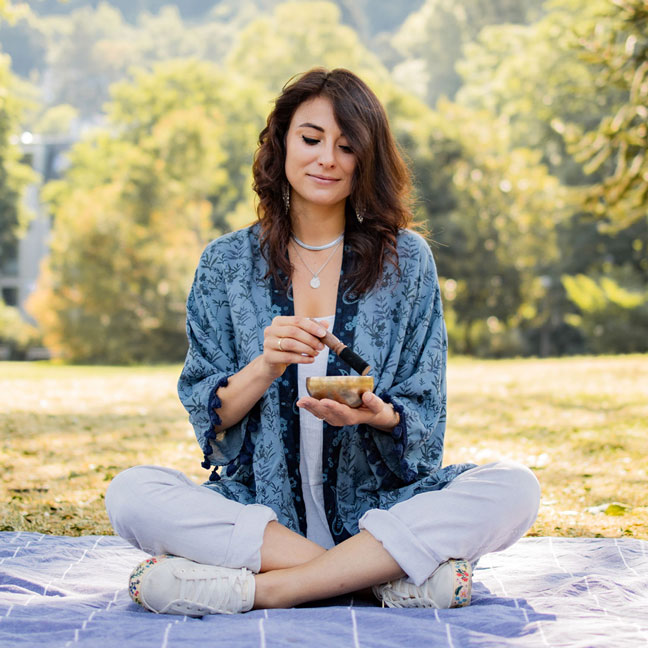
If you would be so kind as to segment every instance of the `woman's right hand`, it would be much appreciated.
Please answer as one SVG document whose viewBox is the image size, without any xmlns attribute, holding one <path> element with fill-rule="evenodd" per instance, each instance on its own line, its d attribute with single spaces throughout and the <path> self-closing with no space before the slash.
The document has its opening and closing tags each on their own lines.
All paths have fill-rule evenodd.
<svg viewBox="0 0 648 648">
<path fill-rule="evenodd" d="M 302 364 L 308 364 L 313 363 L 315 356 L 325 347 L 320 338 L 326 334 L 327 321 L 322 324 L 305 317 L 295 316 L 277 316 L 272 321 L 271 325 L 265 328 L 264 335 L 263 353 L 261 359 L 269 374 L 274 378 L 281 376 L 289 364 L 295 363 Z"/>
<path fill-rule="evenodd" d="M 294 363 L 312 363 L 315 357 L 324 346 L 320 339 L 326 332 L 326 327 L 305 317 L 290 316 L 286 317 L 281 316 L 273 319 L 272 323 L 264 331 L 263 352 L 228 379 L 228 384 L 219 388 L 217 393 L 222 402 L 218 412 L 221 422 L 213 428 L 218 432 L 225 431 L 243 419 L 268 389 L 273 380 L 282 375 L 288 365 Z"/>
</svg>

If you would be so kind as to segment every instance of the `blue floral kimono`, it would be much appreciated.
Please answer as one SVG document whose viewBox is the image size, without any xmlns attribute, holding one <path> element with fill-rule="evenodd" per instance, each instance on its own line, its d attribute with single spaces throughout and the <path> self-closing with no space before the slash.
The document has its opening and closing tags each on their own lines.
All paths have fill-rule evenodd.
<svg viewBox="0 0 648 648">
<path fill-rule="evenodd" d="M 400 279 L 393 265 L 387 263 L 379 286 L 359 298 L 349 291 L 338 291 L 333 333 L 371 364 L 376 393 L 400 413 L 400 422 L 390 434 L 365 425 L 337 427 L 324 423 L 322 462 L 325 513 L 336 544 L 358 532 L 358 519 L 370 508 L 387 508 L 418 493 L 439 489 L 473 464 L 462 464 L 441 468 L 446 417 L 446 391 L 445 378 L 447 339 L 435 266 L 430 249 L 422 237 L 410 231 L 401 231 L 398 240 Z M 239 423 L 218 434 L 213 427 L 220 423 L 218 388 L 227 384 L 227 379 L 263 352 L 263 332 L 276 315 L 294 315 L 292 295 L 278 288 L 272 279 L 264 279 L 268 267 L 259 249 L 258 224 L 214 240 L 202 254 L 187 304 L 188 355 L 179 382 L 179 393 L 205 456 L 204 468 L 215 467 L 206 486 L 242 503 L 261 503 L 273 508 L 282 524 L 306 536 L 306 519 L 299 468 L 300 435 L 296 365 L 290 365 Z M 353 372 L 330 352 L 327 375 L 343 375 Z M 351 251 L 345 246 L 340 287 L 349 266 Z"/>
</svg>

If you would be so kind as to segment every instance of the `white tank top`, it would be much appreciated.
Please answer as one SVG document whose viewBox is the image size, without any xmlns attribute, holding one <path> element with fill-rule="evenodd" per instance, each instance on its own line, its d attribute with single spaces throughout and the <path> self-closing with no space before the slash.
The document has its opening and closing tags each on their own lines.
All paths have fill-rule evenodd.
<svg viewBox="0 0 648 648">
<path fill-rule="evenodd" d="M 305 505 L 307 526 L 307 538 L 327 549 L 332 548 L 335 544 L 330 532 L 326 518 L 323 499 L 322 456 L 323 422 L 304 409 L 300 409 L 300 470 L 302 486 L 302 493 Z M 314 376 L 325 376 L 327 372 L 327 366 L 329 351 L 326 346 L 316 357 L 314 362 L 308 365 L 298 364 L 298 398 L 308 395 L 306 389 L 306 378 Z M 329 324 L 328 330 L 332 332 L 335 315 L 315 319 L 319 321 L 326 320 Z"/>
</svg>

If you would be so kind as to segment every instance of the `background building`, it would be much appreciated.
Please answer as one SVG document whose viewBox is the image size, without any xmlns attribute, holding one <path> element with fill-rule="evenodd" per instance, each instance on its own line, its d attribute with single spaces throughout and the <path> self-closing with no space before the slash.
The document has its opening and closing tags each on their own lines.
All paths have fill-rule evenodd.
<svg viewBox="0 0 648 648">
<path fill-rule="evenodd" d="M 74 141 L 70 136 L 34 136 L 30 133 L 23 133 L 20 144 L 24 154 L 24 162 L 30 165 L 38 175 L 38 181 L 29 186 L 25 194 L 26 206 L 34 216 L 24 237 L 17 241 L 14 252 L 0 262 L 0 289 L 2 298 L 6 305 L 18 307 L 25 318 L 33 321 L 24 308 L 25 302 L 35 287 L 41 261 L 48 251 L 48 240 L 51 227 L 51 216 L 39 197 L 43 185 L 51 180 L 59 178 L 66 165 L 65 153 Z"/>
</svg>

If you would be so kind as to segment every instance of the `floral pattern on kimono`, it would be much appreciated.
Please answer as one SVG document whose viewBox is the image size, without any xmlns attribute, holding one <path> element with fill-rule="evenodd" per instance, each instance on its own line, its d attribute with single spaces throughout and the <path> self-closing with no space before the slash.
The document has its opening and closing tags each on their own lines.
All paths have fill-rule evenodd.
<svg viewBox="0 0 648 648">
<path fill-rule="evenodd" d="M 400 422 L 390 434 L 365 425 L 335 427 L 324 422 L 322 460 L 324 505 L 329 527 L 336 544 L 358 532 L 358 520 L 369 508 L 388 508 L 421 492 L 440 489 L 474 464 L 442 465 L 446 415 L 446 370 L 447 340 L 436 268 L 428 244 L 417 234 L 405 229 L 398 234 L 399 273 L 387 262 L 379 286 L 359 297 L 344 288 L 353 254 L 345 245 L 333 333 L 371 364 L 376 394 L 391 404 L 400 415 Z M 218 390 L 233 375 L 263 352 L 263 331 L 277 315 L 294 315 L 292 294 L 278 288 L 271 279 L 264 279 L 268 268 L 258 245 L 259 224 L 223 236 L 209 244 L 201 257 L 187 303 L 187 332 L 190 346 L 177 388 L 205 457 L 203 467 L 214 469 L 206 486 L 244 504 L 259 503 L 273 508 L 282 524 L 306 536 L 307 529 L 299 468 L 299 416 L 296 365 L 290 365 L 242 420 L 219 434 L 213 427 L 220 424 Z M 326 374 L 339 375 L 355 373 L 331 352 Z"/>
</svg>

